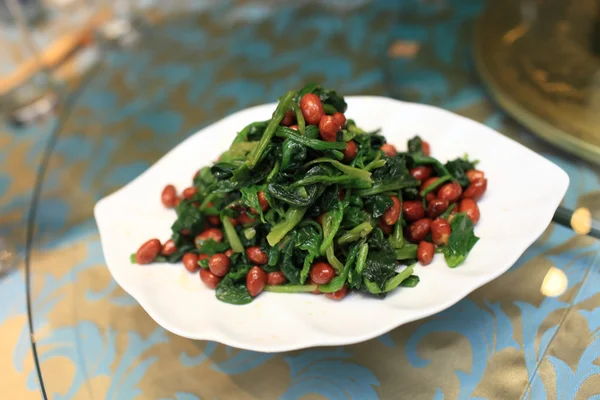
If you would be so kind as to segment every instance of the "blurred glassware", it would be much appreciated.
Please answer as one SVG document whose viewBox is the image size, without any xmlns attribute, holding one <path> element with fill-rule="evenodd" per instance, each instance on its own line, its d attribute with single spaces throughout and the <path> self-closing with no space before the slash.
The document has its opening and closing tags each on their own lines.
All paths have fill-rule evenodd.
<svg viewBox="0 0 600 400">
<path fill-rule="evenodd" d="M 57 94 L 71 84 L 76 84 L 78 80 L 91 66 L 116 52 L 131 50 L 139 41 L 148 25 L 136 2 L 125 0 L 0 0 L 0 47 L 9 51 L 0 53 L 0 116 L 13 125 L 19 126 L 35 121 L 39 116 L 48 114 L 59 100 Z"/>
<path fill-rule="evenodd" d="M 52 81 L 44 63 L 41 52 L 32 36 L 30 26 L 41 23 L 45 17 L 45 8 L 40 0 L 1 0 L 0 5 L 0 18 L 3 33 L 0 37 L 0 46 L 3 50 L 0 66 L 0 114 L 9 124 L 19 126 L 28 123 L 46 115 L 51 111 L 57 101 Z"/>
<path fill-rule="evenodd" d="M 15 248 L 13 244 L 6 239 L 0 236 L 0 277 L 7 273 L 13 269 L 17 266 L 17 253 Z"/>
<path fill-rule="evenodd" d="M 600 164 L 600 69 L 600 0 L 507 0 L 500 2 L 489 2 L 477 25 L 474 41 L 474 53 L 478 72 L 493 98 L 514 118 L 537 135 L 549 142 L 593 163 Z"/>
</svg>

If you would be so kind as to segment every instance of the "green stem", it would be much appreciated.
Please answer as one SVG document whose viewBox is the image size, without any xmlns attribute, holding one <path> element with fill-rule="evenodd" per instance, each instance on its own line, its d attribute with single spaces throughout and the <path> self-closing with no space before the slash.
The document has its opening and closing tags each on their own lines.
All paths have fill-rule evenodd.
<svg viewBox="0 0 600 400">
<path fill-rule="evenodd" d="M 403 218 L 403 202 L 402 193 L 400 190 L 397 194 L 397 198 L 399 199 L 400 203 L 400 214 L 398 219 L 394 227 L 394 230 L 392 234 L 389 238 L 389 242 L 392 248 L 397 249 L 402 248 L 405 244 L 403 233 L 403 228 L 402 224 Z"/>
<path fill-rule="evenodd" d="M 364 170 L 369 171 L 383 167 L 386 163 L 386 160 L 382 159 L 378 159 L 371 162 L 365 166 Z M 378 153 L 378 155 L 379 157 L 381 153 Z"/>
<path fill-rule="evenodd" d="M 420 282 L 420 278 L 419 277 L 415 275 L 411 275 L 403 281 L 402 281 L 400 285 L 404 287 L 415 287 Z"/>
<path fill-rule="evenodd" d="M 304 145 L 305 146 L 318 151 L 333 150 L 345 150 L 346 146 L 346 143 L 340 142 L 329 142 L 317 139 L 310 138 L 306 136 L 299 135 L 295 130 L 285 127 L 279 126 L 276 131 L 276 136 L 283 137 Z"/>
<path fill-rule="evenodd" d="M 369 221 L 366 221 L 356 226 L 350 230 L 341 235 L 338 239 L 338 244 L 342 245 L 348 243 L 353 242 L 362 238 L 364 238 L 369 235 L 369 234 L 373 229 L 373 227 Z"/>
<path fill-rule="evenodd" d="M 433 191 L 437 188 L 442 184 L 452 179 L 452 176 L 448 175 L 447 175 L 437 179 L 436 181 L 420 192 L 420 196 L 425 200 L 425 198 L 429 193 Z"/>
<path fill-rule="evenodd" d="M 329 163 L 337 169 L 345 174 L 362 180 L 372 185 L 371 173 L 362 169 L 356 168 L 342 163 L 336 160 L 333 160 L 329 158 L 318 158 L 309 162 L 304 165 L 305 167 L 319 163 Z"/>
<path fill-rule="evenodd" d="M 450 205 L 446 210 L 440 217 L 441 218 L 447 220 L 452 212 L 456 207 L 456 203 L 454 203 Z"/>
<path fill-rule="evenodd" d="M 212 194 L 207 195 L 203 202 L 202 202 L 200 206 L 200 210 L 204 211 L 209 203 L 216 197 L 216 194 L 214 193 L 210 193 Z"/>
<path fill-rule="evenodd" d="M 370 292 L 374 294 L 378 294 L 390 291 L 394 289 L 404 281 L 410 277 L 414 271 L 414 267 L 410 266 L 398 273 L 395 277 L 387 281 L 384 287 L 384 290 L 382 290 L 378 287 L 376 283 L 370 281 L 365 278 L 362 280 L 367 288 Z"/>
<path fill-rule="evenodd" d="M 415 259 L 417 255 L 417 250 L 418 246 L 415 244 L 405 244 L 402 248 L 398 249 L 395 250 L 396 259 L 398 260 Z"/>
<path fill-rule="evenodd" d="M 337 274 L 339 274 L 343 271 L 344 266 L 340 260 L 335 256 L 335 248 L 333 243 L 326 249 L 325 254 L 327 259 L 330 265 L 333 267 Z"/>
<path fill-rule="evenodd" d="M 277 159 L 273 167 L 273 168 L 267 177 L 266 180 L 267 183 L 271 182 L 272 180 L 276 175 L 279 171 L 280 167 L 280 163 Z"/>
<path fill-rule="evenodd" d="M 244 252 L 244 248 L 241 242 L 233 225 L 230 220 L 228 216 L 222 216 L 221 219 L 227 239 L 233 251 L 239 253 Z"/>
<path fill-rule="evenodd" d="M 282 98 L 278 105 L 257 146 L 246 161 L 246 164 L 249 169 L 253 169 L 257 164 L 280 123 L 289 107 L 292 100 L 295 94 L 293 91 L 288 91 Z"/>
<path fill-rule="evenodd" d="M 361 189 L 365 189 L 370 187 L 370 183 L 356 178 L 356 177 L 346 175 L 334 176 L 319 175 L 315 176 L 311 176 L 297 181 L 290 186 L 293 187 L 297 187 L 311 185 L 319 183 L 336 184 L 340 184 L 346 187 L 352 187 Z"/>
<path fill-rule="evenodd" d="M 295 293 L 312 292 L 317 289 L 317 285 L 313 284 L 311 285 L 268 285 L 264 287 L 264 291 L 276 293 Z"/>
<path fill-rule="evenodd" d="M 419 181 L 415 180 L 409 181 L 400 181 L 389 184 L 379 184 L 369 188 L 357 190 L 356 195 L 363 197 L 373 195 L 390 191 L 394 192 L 405 188 L 418 186 Z"/>
<path fill-rule="evenodd" d="M 270 232 L 267 236 L 267 240 L 270 246 L 274 246 L 282 240 L 285 235 L 295 227 L 302 219 L 307 209 L 306 207 L 290 207 L 288 211 L 286 212 L 284 221 L 280 222 L 272 228 Z"/>
<path fill-rule="evenodd" d="M 335 107 L 329 104 L 323 104 L 323 107 L 325 114 L 329 115 L 333 114 L 338 111 L 337 110 Z"/>
<path fill-rule="evenodd" d="M 366 265 L 366 262 L 368 254 L 369 248 L 368 244 L 364 243 L 360 247 L 356 265 L 356 272 L 360 275 L 362 275 L 362 273 Z"/>
<path fill-rule="evenodd" d="M 302 113 L 300 108 L 296 102 L 293 102 L 293 108 L 295 112 L 298 128 L 299 133 L 304 136 L 305 130 L 305 120 Z"/>
<path fill-rule="evenodd" d="M 245 127 L 244 128 L 244 129 L 237 134 L 235 140 L 234 138 L 233 144 L 243 142 L 247 140 L 247 135 L 250 128 L 255 126 L 262 125 L 266 124 L 268 122 L 264 121 L 257 121 L 259 122 L 255 122 L 251 123 Z"/>
</svg>

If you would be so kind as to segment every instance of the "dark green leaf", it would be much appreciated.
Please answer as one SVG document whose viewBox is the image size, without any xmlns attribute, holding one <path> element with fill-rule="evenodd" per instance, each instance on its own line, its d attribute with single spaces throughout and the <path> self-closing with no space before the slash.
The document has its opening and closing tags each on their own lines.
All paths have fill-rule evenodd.
<svg viewBox="0 0 600 400">
<path fill-rule="evenodd" d="M 237 169 L 238 165 L 230 163 L 224 162 L 219 162 L 211 167 L 211 171 L 214 177 L 218 180 L 223 180 L 231 178 L 233 176 L 233 172 Z"/>
<path fill-rule="evenodd" d="M 286 171 L 290 169 L 296 169 L 303 165 L 307 155 L 306 147 L 298 142 L 293 141 L 289 139 L 286 139 L 283 144 L 282 149 L 282 154 L 280 170 Z"/>
<path fill-rule="evenodd" d="M 415 137 L 409 140 L 408 143 L 408 152 L 413 153 L 423 153 L 422 143 L 422 139 L 418 136 L 415 136 Z"/>
<path fill-rule="evenodd" d="M 446 168 L 455 180 L 464 188 L 468 187 L 469 183 L 470 183 L 468 178 L 466 175 L 466 171 L 470 170 L 475 168 L 475 164 L 469 161 L 465 158 L 458 158 L 448 162 L 445 165 Z"/>
<path fill-rule="evenodd" d="M 212 255 L 218 253 L 222 253 L 229 249 L 230 245 L 225 242 L 217 242 L 211 239 L 199 243 L 197 241 L 196 245 L 199 246 L 197 251 L 201 254 L 205 254 Z"/>
<path fill-rule="evenodd" d="M 291 187 L 272 183 L 267 186 L 267 191 L 271 196 L 291 205 L 306 207 L 311 205 L 315 202 L 322 191 L 322 186 L 318 185 L 311 185 L 304 187 Z"/>
<path fill-rule="evenodd" d="M 178 233 L 184 231 L 188 231 L 191 235 L 195 235 L 203 228 L 204 222 L 204 215 L 199 209 L 188 201 L 184 200 L 176 207 L 177 219 L 171 228 L 173 232 Z"/>
<path fill-rule="evenodd" d="M 383 291 L 388 280 L 392 279 L 396 274 L 395 269 L 396 271 L 397 265 L 396 258 L 393 252 L 383 251 L 373 251 L 369 250 L 365 268 L 363 272 L 363 278 L 375 284 Z"/>
<path fill-rule="evenodd" d="M 378 218 L 382 216 L 386 210 L 390 208 L 393 204 L 393 202 L 389 196 L 383 195 L 375 195 L 373 196 L 369 196 L 364 198 L 365 207 L 368 212 L 371 213 L 374 218 Z"/>
<path fill-rule="evenodd" d="M 448 244 L 444 249 L 444 253 L 447 264 L 451 268 L 457 267 L 459 265 L 465 260 L 468 254 L 479 239 L 474 233 L 474 228 L 472 222 L 465 213 L 457 213 L 452 220 L 451 225 L 452 231 L 450 235 Z"/>
<path fill-rule="evenodd" d="M 400 285 L 404 287 L 415 287 L 420 282 L 420 278 L 419 277 L 415 275 L 412 275 L 402 281 Z"/>
<path fill-rule="evenodd" d="M 346 229 L 351 229 L 361 224 L 367 219 L 367 215 L 363 209 L 358 207 L 347 207 L 344 213 L 343 219 L 342 221 L 341 228 Z"/>
<path fill-rule="evenodd" d="M 224 277 L 216 288 L 216 296 L 219 300 L 229 304 L 238 305 L 242 305 L 252 303 L 253 299 L 250 295 L 245 284 L 246 283 L 237 283 L 232 280 L 229 276 Z"/>
</svg>

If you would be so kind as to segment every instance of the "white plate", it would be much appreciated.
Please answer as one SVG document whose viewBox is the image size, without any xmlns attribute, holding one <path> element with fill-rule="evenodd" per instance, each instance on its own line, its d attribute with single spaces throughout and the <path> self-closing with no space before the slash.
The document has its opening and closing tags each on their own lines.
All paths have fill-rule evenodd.
<svg viewBox="0 0 600 400">
<path fill-rule="evenodd" d="M 176 147 L 140 176 L 123 188 L 98 202 L 95 211 L 105 257 L 109 269 L 117 283 L 138 301 L 151 317 L 167 330 L 188 338 L 216 341 L 239 348 L 267 352 L 279 352 L 315 346 L 352 344 L 376 337 L 406 323 L 429 316 L 450 307 L 474 290 L 508 270 L 520 256 L 545 230 L 567 189 L 569 181 L 567 174 L 548 160 L 481 124 L 431 106 L 407 103 L 387 98 L 358 96 L 346 98 L 348 105 L 347 115 L 367 130 L 381 128 L 387 140 L 404 150 L 407 139 L 418 134 L 430 143 L 433 156 L 444 161 L 465 154 L 480 160 L 479 168 L 485 171 L 489 183 L 487 191 L 480 203 L 481 219 L 475 230 L 480 239 L 463 265 L 454 269 L 448 268 L 440 255 L 427 267 L 417 266 L 415 270 L 421 281 L 416 288 L 399 288 L 382 300 L 353 293 L 340 302 L 310 294 L 285 294 L 263 293 L 251 304 L 243 306 L 228 305 L 217 300 L 213 291 L 204 287 L 197 274 L 189 274 L 181 265 L 161 264 L 143 266 L 130 264 L 129 257 L 147 239 L 155 237 L 165 240 L 170 237 L 170 226 L 175 218 L 175 212 L 162 207 L 159 194 L 167 183 L 173 183 L 180 190 L 190 185 L 192 176 L 199 167 L 209 164 L 228 147 L 237 132 L 252 121 L 269 119 L 276 104 L 261 105 L 238 112 L 200 131 Z"/>
</svg>

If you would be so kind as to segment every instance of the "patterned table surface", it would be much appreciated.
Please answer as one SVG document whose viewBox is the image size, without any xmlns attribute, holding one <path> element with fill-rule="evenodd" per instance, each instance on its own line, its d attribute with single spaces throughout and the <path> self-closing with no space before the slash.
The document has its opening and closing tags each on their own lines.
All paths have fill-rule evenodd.
<svg viewBox="0 0 600 400">
<path fill-rule="evenodd" d="M 230 348 L 216 343 L 186 340 L 169 333 L 152 321 L 136 302 L 116 285 L 105 266 L 91 209 L 98 199 L 127 183 L 188 135 L 236 110 L 275 99 L 287 89 L 314 79 L 349 94 L 380 94 L 434 104 L 481 121 L 543 154 L 566 170 L 572 181 L 563 203 L 567 207 L 588 206 L 597 218 L 600 211 L 599 171 L 540 142 L 515 124 L 490 102 L 475 73 L 469 52 L 474 19 L 483 11 L 483 2 L 470 0 L 422 1 L 350 1 L 318 6 L 303 1 L 294 6 L 248 2 L 235 9 L 226 1 L 201 13 L 155 27 L 136 50 L 110 56 L 89 77 L 74 100 L 63 106 L 58 119 L 20 132 L 0 128 L 0 234 L 23 244 L 28 223 L 33 227 L 33 251 L 29 254 L 32 318 L 43 386 L 49 399 L 318 399 L 470 399 L 600 399 L 600 243 L 553 224 L 507 273 L 438 315 L 403 326 L 374 340 L 351 346 L 313 349 L 280 354 L 263 354 Z M 39 398 L 39 384 L 30 341 L 24 293 L 24 271 L 18 270 L 0 279 L 0 355 L 0 385 L 6 398 Z M 541 179 L 525 172 L 522 179 Z"/>
</svg>

